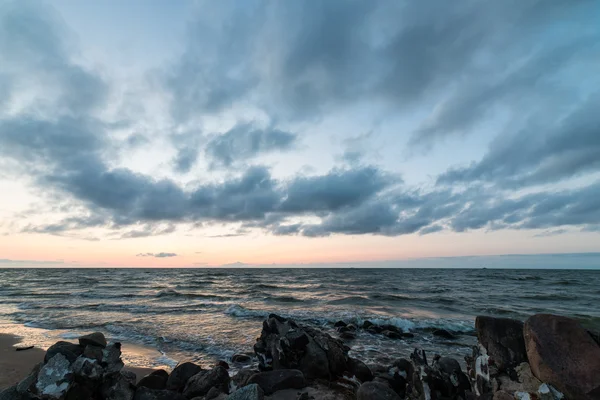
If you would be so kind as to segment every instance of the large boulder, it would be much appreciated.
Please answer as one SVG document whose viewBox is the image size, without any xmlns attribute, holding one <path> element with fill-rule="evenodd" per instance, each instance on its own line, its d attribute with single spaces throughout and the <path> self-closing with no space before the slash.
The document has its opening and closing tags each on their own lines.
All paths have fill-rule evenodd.
<svg viewBox="0 0 600 400">
<path fill-rule="evenodd" d="M 76 358 L 80 356 L 83 353 L 84 347 L 76 344 L 64 341 L 59 341 L 48 348 L 44 358 L 44 362 L 47 362 L 57 354 L 61 354 L 70 362 L 74 362 Z"/>
<path fill-rule="evenodd" d="M 53 399 L 60 399 L 64 396 L 73 382 L 73 371 L 67 358 L 63 355 L 59 353 L 50 359 L 40 370 L 38 374 L 38 379 L 36 385 L 37 392 L 46 398 Z"/>
<path fill-rule="evenodd" d="M 258 384 L 251 384 L 237 390 L 228 396 L 227 400 L 264 400 L 264 392 Z"/>
<path fill-rule="evenodd" d="M 584 328 L 576 321 L 570 318 L 547 314 L 538 314 L 529 318 L 524 325 L 524 333 L 525 343 L 531 369 L 534 375 L 543 382 L 550 384 L 565 394 L 567 398 L 582 399 L 600 398 L 600 348 Z"/>
<path fill-rule="evenodd" d="M 373 380 L 373 373 L 367 365 L 361 361 L 353 358 L 348 358 L 348 371 L 350 375 L 356 377 L 360 382 L 365 382 Z"/>
<path fill-rule="evenodd" d="M 302 372 L 299 370 L 288 369 L 290 370 L 280 370 L 261 372 L 250 377 L 247 384 L 256 384 L 261 387 L 265 394 L 269 395 L 277 391 L 287 389 L 300 389 L 306 386 L 305 378 Z"/>
<path fill-rule="evenodd" d="M 111 344 L 107 346 L 102 351 L 102 364 L 106 373 L 109 374 L 119 372 L 125 366 L 121 358 L 121 343 L 117 342 Z"/>
<path fill-rule="evenodd" d="M 357 400 L 399 400 L 402 398 L 388 386 L 382 383 L 376 382 L 366 382 L 361 385 L 357 392 Z"/>
<path fill-rule="evenodd" d="M 268 319 L 264 321 L 261 335 L 254 347 L 255 352 L 259 360 L 259 368 L 264 371 L 284 369 L 299 369 L 307 379 L 319 378 L 330 379 L 343 376 L 344 372 L 348 370 L 348 349 L 341 340 L 333 338 L 329 335 L 314 328 L 306 326 L 301 326 L 291 321 L 271 313 Z"/>
<path fill-rule="evenodd" d="M 523 362 L 527 362 L 527 356 L 523 334 L 523 324 L 521 321 L 505 318 L 498 318 L 483 316 L 477 316 L 475 324 L 479 343 L 487 350 L 487 354 L 492 359 L 499 370 L 502 371 L 516 366 Z"/>
<path fill-rule="evenodd" d="M 100 388 L 103 400 L 132 400 L 135 392 L 135 388 L 127 374 L 122 373 L 119 373 L 108 376 L 103 382 Z"/>
<path fill-rule="evenodd" d="M 189 379 L 184 389 L 183 393 L 186 397 L 191 398 L 197 396 L 204 396 L 214 387 L 218 388 L 221 392 L 227 393 L 229 385 L 230 379 L 229 375 L 226 369 L 221 366 L 217 366 L 211 370 L 205 370 L 200 372 Z"/>
<path fill-rule="evenodd" d="M 134 395 L 133 400 L 187 400 L 187 398 L 181 394 L 173 391 L 165 390 L 160 390 L 152 389 L 145 387 L 141 387 L 136 390 Z"/>
<path fill-rule="evenodd" d="M 201 367 L 191 362 L 184 362 L 178 364 L 175 368 L 170 374 L 166 384 L 166 389 L 175 391 L 182 392 L 190 378 L 195 375 L 202 371 Z"/>
<path fill-rule="evenodd" d="M 156 374 L 150 374 L 140 379 L 140 380 L 137 384 L 138 387 L 146 387 L 152 389 L 162 390 L 166 389 L 166 384 L 168 377 L 162 375 Z"/>
<path fill-rule="evenodd" d="M 88 345 L 102 347 L 100 348 L 105 348 L 107 344 L 107 342 L 105 336 L 100 332 L 95 332 L 81 337 L 80 336 L 79 341 L 80 345 L 84 347 Z"/>
</svg>

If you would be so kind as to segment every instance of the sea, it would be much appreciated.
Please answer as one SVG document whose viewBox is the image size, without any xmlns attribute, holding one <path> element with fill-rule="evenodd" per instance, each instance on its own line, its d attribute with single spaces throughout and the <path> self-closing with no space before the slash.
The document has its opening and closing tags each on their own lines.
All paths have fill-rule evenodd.
<svg viewBox="0 0 600 400">
<path fill-rule="evenodd" d="M 464 359 L 476 342 L 474 323 L 476 315 L 486 315 L 524 320 L 534 313 L 553 313 L 576 318 L 591 331 L 600 331 L 600 271 L 585 270 L 427 269 L 220 269 L 0 269 L 0 332 L 21 335 L 26 343 L 46 348 L 58 340 L 75 340 L 78 336 L 94 331 L 103 332 L 109 340 L 123 342 L 125 362 L 136 366 L 172 368 L 178 361 L 189 360 L 208 366 L 219 360 L 229 360 L 235 353 L 248 353 L 260 334 L 263 320 L 272 312 L 338 336 L 333 324 L 339 320 L 360 326 L 366 319 L 377 324 L 391 324 L 414 334 L 414 338 L 396 340 L 359 330 L 355 339 L 346 342 L 351 349 L 350 354 L 368 363 L 386 363 L 401 357 L 407 357 L 416 347 L 431 353 Z M 452 340 L 432 334 L 437 329 L 446 329 L 455 335 Z"/>
</svg>

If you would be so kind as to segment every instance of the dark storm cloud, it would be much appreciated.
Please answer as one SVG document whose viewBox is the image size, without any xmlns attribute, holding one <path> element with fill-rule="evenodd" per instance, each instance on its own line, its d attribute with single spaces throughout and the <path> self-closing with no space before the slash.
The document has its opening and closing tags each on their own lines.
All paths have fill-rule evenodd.
<svg viewBox="0 0 600 400">
<path fill-rule="evenodd" d="M 223 134 L 215 136 L 209 141 L 206 150 L 206 154 L 218 164 L 229 166 L 239 160 L 246 160 L 255 157 L 260 154 L 271 152 L 277 150 L 290 150 L 298 137 L 294 134 L 273 128 L 259 129 L 254 127 L 250 124 L 239 124 Z"/>
</svg>

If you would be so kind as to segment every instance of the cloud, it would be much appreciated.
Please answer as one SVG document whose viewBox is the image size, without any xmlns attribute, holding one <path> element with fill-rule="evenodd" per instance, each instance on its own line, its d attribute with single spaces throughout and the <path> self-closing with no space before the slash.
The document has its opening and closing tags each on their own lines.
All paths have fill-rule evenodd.
<svg viewBox="0 0 600 400">
<path fill-rule="evenodd" d="M 572 110 L 559 122 L 554 125 L 538 127 L 531 126 L 508 137 L 501 137 L 492 143 L 488 151 L 481 160 L 467 167 L 453 168 L 439 176 L 438 182 L 444 184 L 452 184 L 460 182 L 492 182 L 503 186 L 518 187 L 548 183 L 600 170 L 600 116 L 597 111 L 600 106 L 600 92 L 596 92 Z"/>
<path fill-rule="evenodd" d="M 277 150 L 290 150 L 297 138 L 297 135 L 272 128 L 264 129 L 258 129 L 249 124 L 239 124 L 223 134 L 214 136 L 208 143 L 206 149 L 206 154 L 218 164 L 229 166 L 240 160 L 246 160 L 255 157 L 260 154 L 271 152 Z"/>
<path fill-rule="evenodd" d="M 175 257 L 178 255 L 175 253 L 168 253 L 163 252 L 159 253 L 140 253 L 135 256 L 140 257 L 146 257 L 165 258 Z"/>
<path fill-rule="evenodd" d="M 47 266 L 61 266 L 65 264 L 64 260 L 53 260 L 49 261 L 45 260 L 20 260 L 4 259 L 0 259 L 0 265 L 11 267 L 24 267 Z"/>
</svg>

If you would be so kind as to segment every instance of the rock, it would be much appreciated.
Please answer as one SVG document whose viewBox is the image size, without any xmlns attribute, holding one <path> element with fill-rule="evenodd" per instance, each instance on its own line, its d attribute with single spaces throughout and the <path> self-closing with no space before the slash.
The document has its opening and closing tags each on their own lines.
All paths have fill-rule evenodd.
<svg viewBox="0 0 600 400">
<path fill-rule="evenodd" d="M 346 327 L 347 324 L 343 321 L 339 321 L 334 324 L 334 326 L 335 328 Z"/>
<path fill-rule="evenodd" d="M 228 363 L 226 361 L 220 360 L 216 362 L 215 366 L 220 366 L 226 369 L 227 371 L 230 368 Z"/>
<path fill-rule="evenodd" d="M 596 393 L 600 394 L 600 347 L 594 341 L 585 329 L 576 321 L 570 318 L 547 314 L 537 314 L 529 318 L 524 325 L 524 332 L 525 344 L 532 372 L 538 379 L 553 386 L 565 394 L 567 398 L 590 398 Z"/>
<path fill-rule="evenodd" d="M 41 369 L 38 375 L 38 379 L 36 385 L 37 392 L 41 395 L 51 398 L 60 398 L 64 396 L 73 381 L 73 371 L 68 360 L 64 355 L 59 353 L 50 359 Z"/>
<path fill-rule="evenodd" d="M 237 390 L 228 396 L 227 400 L 264 400 L 264 392 L 258 384 L 251 384 Z"/>
<path fill-rule="evenodd" d="M 235 354 L 232 358 L 232 362 L 235 363 L 247 363 L 251 362 L 251 356 L 250 356 L 246 354 Z"/>
<path fill-rule="evenodd" d="M 588 330 L 589 335 L 590 335 L 595 342 L 600 346 L 600 331 L 593 332 Z"/>
<path fill-rule="evenodd" d="M 306 326 L 300 326 L 293 321 L 271 314 L 263 324 L 261 335 L 254 347 L 255 352 L 259 360 L 259 368 L 265 371 L 283 369 L 297 369 L 303 372 L 304 376 L 308 379 L 320 378 L 329 380 L 335 377 L 341 377 L 347 369 L 347 355 L 348 349 L 341 340 L 333 338 L 329 335 L 314 328 Z"/>
<path fill-rule="evenodd" d="M 517 391 L 528 392 L 534 393 L 542 383 L 532 374 L 529 364 L 524 362 L 515 368 L 516 379 L 511 379 L 508 375 L 502 374 L 496 377 L 500 389 L 510 393 Z"/>
<path fill-rule="evenodd" d="M 17 391 L 17 387 L 16 385 L 7 388 L 0 392 L 0 400 L 20 400 L 21 396 L 19 392 Z"/>
<path fill-rule="evenodd" d="M 74 400 L 89 399 L 93 399 L 94 395 L 93 388 L 81 383 L 75 382 L 69 389 L 66 395 L 65 400 Z M 131 391 L 131 397 L 126 397 L 122 399 L 132 400 L 131 399 L 133 395 L 133 391 Z"/>
<path fill-rule="evenodd" d="M 57 354 L 61 354 L 71 363 L 75 361 L 75 359 L 83 353 L 83 347 L 76 344 L 64 341 L 59 341 L 48 348 L 44 358 L 45 363 L 52 358 Z"/>
<path fill-rule="evenodd" d="M 523 337 L 523 324 L 521 321 L 505 318 L 498 318 L 482 316 L 477 316 L 475 324 L 479 343 L 486 349 L 488 355 L 493 361 L 500 371 L 504 371 L 508 368 L 514 367 L 523 362 L 527 362 L 527 354 L 525 348 L 525 343 Z"/>
<path fill-rule="evenodd" d="M 97 380 L 101 379 L 104 371 L 100 364 L 97 360 L 84 357 L 83 355 L 79 356 L 72 365 L 72 368 L 75 375 L 79 377 L 84 378 L 91 380 Z"/>
<path fill-rule="evenodd" d="M 206 395 L 213 386 L 219 388 L 221 392 L 228 393 L 230 378 L 226 369 L 220 366 L 217 366 L 211 370 L 201 371 L 189 379 L 184 389 L 183 393 L 187 398 Z"/>
<path fill-rule="evenodd" d="M 493 396 L 493 400 L 514 400 L 514 397 L 508 393 L 502 390 L 498 390 L 500 391 L 495 392 Z"/>
<path fill-rule="evenodd" d="M 105 378 L 100 387 L 100 392 L 104 400 L 132 400 L 135 392 L 134 385 L 129 380 L 125 371 L 117 374 L 112 374 Z"/>
<path fill-rule="evenodd" d="M 445 329 L 437 329 L 432 332 L 433 336 L 439 337 L 451 340 L 456 338 L 456 336 L 447 330 Z"/>
<path fill-rule="evenodd" d="M 401 400 L 400 396 L 394 392 L 391 388 L 381 383 L 375 382 L 367 382 L 362 384 L 358 390 L 357 395 L 357 400 Z"/>
<path fill-rule="evenodd" d="M 204 398 L 204 400 L 211 400 L 219 398 L 223 394 L 221 390 L 220 390 L 216 387 L 212 387 L 208 392 Z"/>
<path fill-rule="evenodd" d="M 238 373 L 231 378 L 233 382 L 237 387 L 241 387 L 246 386 L 248 381 L 251 376 L 261 371 L 259 371 L 252 369 L 243 369 L 239 371 L 238 372 Z"/>
<path fill-rule="evenodd" d="M 402 334 L 395 331 L 385 330 L 381 332 L 381 334 L 391 339 L 401 339 L 403 338 Z"/>
<path fill-rule="evenodd" d="M 279 390 L 290 389 L 300 389 L 306 386 L 305 378 L 303 374 L 300 370 L 287 369 L 285 370 L 280 370 L 261 372 L 250 377 L 247 384 L 258 384 L 267 396 Z"/>
<path fill-rule="evenodd" d="M 351 331 L 348 331 L 340 333 L 339 337 L 342 339 L 347 340 L 352 340 L 356 338 L 356 335 Z"/>
<path fill-rule="evenodd" d="M 88 345 L 97 346 L 102 348 L 106 348 L 107 342 L 105 336 L 100 332 L 96 332 L 80 337 L 79 340 L 80 345 L 84 347 Z"/>
<path fill-rule="evenodd" d="M 102 362 L 106 373 L 115 373 L 120 371 L 125 366 L 121 358 L 121 343 L 116 342 L 109 345 L 102 350 Z"/>
<path fill-rule="evenodd" d="M 350 372 L 351 376 L 355 376 L 360 382 L 365 382 L 373 380 L 373 373 L 367 365 L 361 361 L 353 358 L 349 358 L 348 363 L 348 371 Z"/>
<path fill-rule="evenodd" d="M 137 384 L 138 388 L 141 387 L 146 387 L 152 389 L 161 390 L 165 390 L 168 377 L 161 375 L 156 375 L 150 374 L 140 379 L 141 380 Z"/>
<path fill-rule="evenodd" d="M 166 370 L 162 369 L 158 369 L 149 374 L 150 375 L 155 375 L 165 377 L 163 378 L 168 379 L 169 375 L 169 374 Z"/>
<path fill-rule="evenodd" d="M 20 381 L 16 387 L 18 393 L 22 394 L 28 392 L 34 392 L 37 380 L 37 376 L 43 365 L 43 363 L 40 363 L 35 366 L 27 377 Z"/>
<path fill-rule="evenodd" d="M 437 358 L 436 362 L 439 369 L 443 372 L 449 375 L 456 371 L 461 371 L 461 369 L 460 365 L 458 361 L 452 358 L 448 357 L 442 357 L 438 359 Z"/>
<path fill-rule="evenodd" d="M 145 387 L 141 387 L 136 390 L 134 395 L 133 400 L 187 400 L 187 398 L 181 394 L 173 391 L 167 390 L 160 390 L 152 389 Z"/>
<path fill-rule="evenodd" d="M 199 373 L 202 369 L 201 367 L 193 363 L 189 362 L 182 362 L 184 363 L 179 363 L 171 373 L 167 381 L 166 389 L 175 391 L 182 392 L 189 379 L 193 376 Z"/>
<path fill-rule="evenodd" d="M 408 379 L 413 376 L 414 369 L 413 365 L 409 360 L 401 358 L 395 361 L 392 365 L 391 372 L 397 373 L 405 379 Z"/>
<path fill-rule="evenodd" d="M 124 371 L 120 371 L 120 373 L 126 381 L 133 385 L 135 385 L 137 381 L 137 375 L 133 371 L 123 370 Z"/>
<path fill-rule="evenodd" d="M 93 359 L 97 361 L 101 362 L 103 358 L 103 350 L 102 348 L 97 346 L 87 345 L 84 349 L 82 356 L 86 358 Z"/>
</svg>

